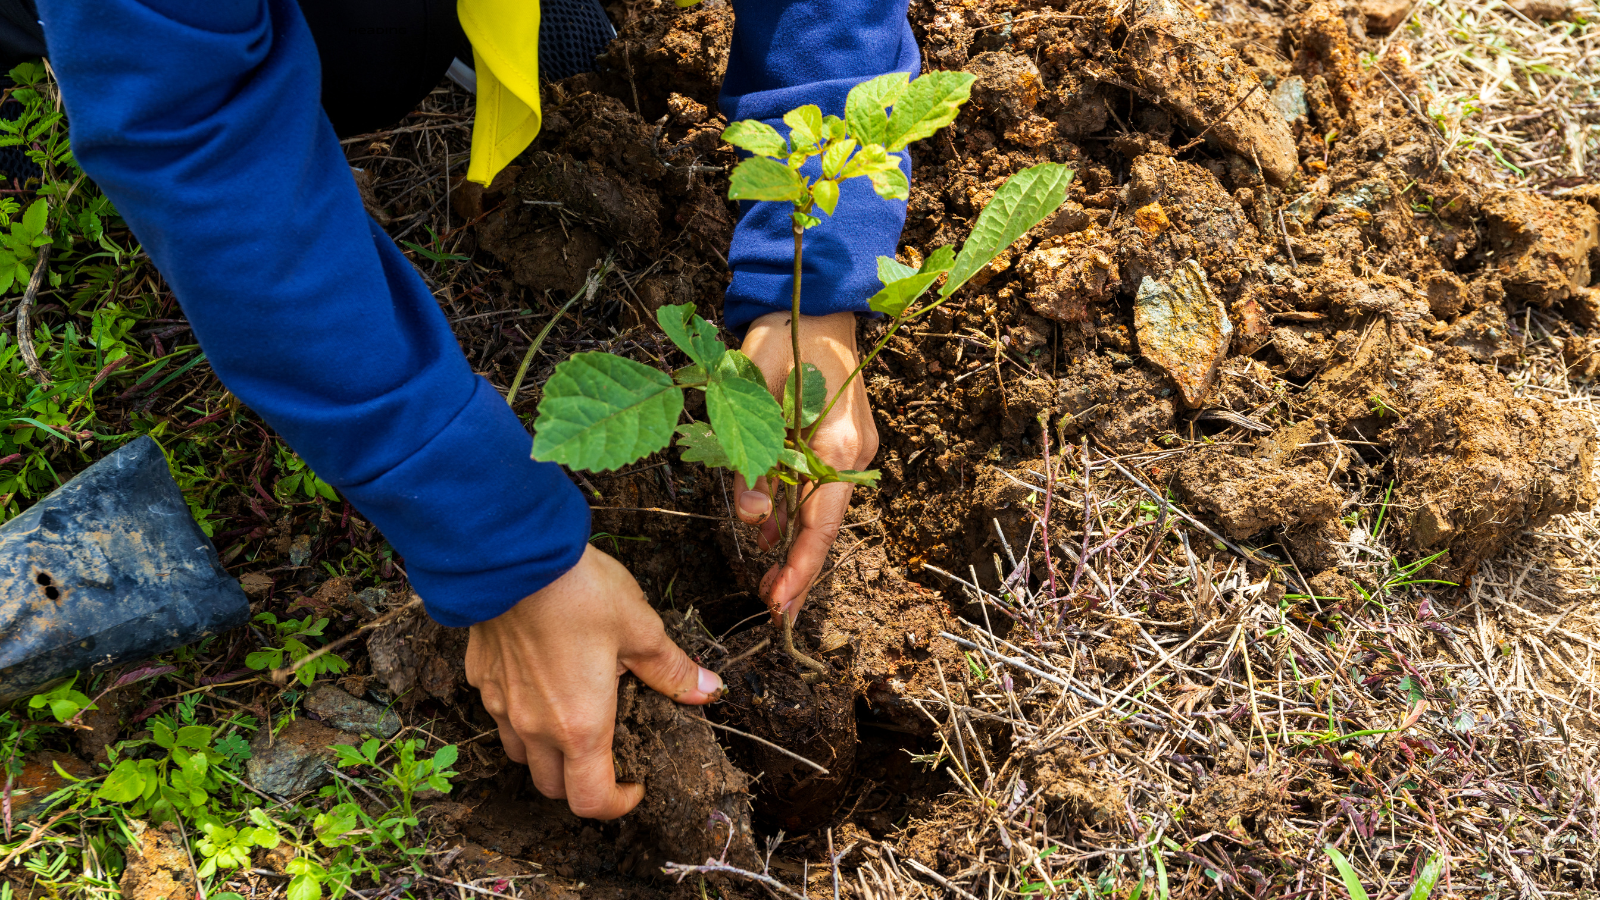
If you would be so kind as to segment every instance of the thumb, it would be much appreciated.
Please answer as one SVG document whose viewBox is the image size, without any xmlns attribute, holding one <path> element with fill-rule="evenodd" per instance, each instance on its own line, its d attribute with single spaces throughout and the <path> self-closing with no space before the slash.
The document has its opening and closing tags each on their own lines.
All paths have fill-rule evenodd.
<svg viewBox="0 0 1600 900">
<path fill-rule="evenodd" d="M 622 660 L 623 664 L 652 689 L 679 703 L 702 705 L 721 698 L 724 684 L 717 674 L 698 665 L 663 633 L 650 647 L 641 652 L 626 655 Z"/>
</svg>

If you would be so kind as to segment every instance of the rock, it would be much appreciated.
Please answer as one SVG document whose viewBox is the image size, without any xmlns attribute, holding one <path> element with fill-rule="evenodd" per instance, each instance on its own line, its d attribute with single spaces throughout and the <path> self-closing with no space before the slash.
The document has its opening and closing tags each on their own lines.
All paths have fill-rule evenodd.
<svg viewBox="0 0 1600 900">
<path fill-rule="evenodd" d="M 1092 226 L 1085 230 L 1047 239 L 1023 256 L 1019 264 L 1019 271 L 1027 290 L 1026 296 L 1033 309 L 1041 316 L 1058 321 L 1083 324 L 1089 320 L 1089 306 L 1109 300 L 1122 283 L 1115 258 L 1116 244 L 1110 235 Z"/>
<path fill-rule="evenodd" d="M 1304 82 L 1298 75 L 1279 80 L 1271 95 L 1273 104 L 1286 122 L 1306 121 L 1309 115 Z"/>
<path fill-rule="evenodd" d="M 325 684 L 317 687 L 304 700 L 305 709 L 315 714 L 327 725 L 338 730 L 368 736 L 377 736 L 387 739 L 397 734 L 402 726 L 401 718 L 395 712 L 354 697 L 335 686 Z"/>
<path fill-rule="evenodd" d="M 126 856 L 127 865 L 119 885 L 124 900 L 173 900 L 197 897 L 197 879 L 175 823 L 167 822 L 158 829 L 149 827 L 142 821 L 132 820 L 129 824 L 137 840 L 129 845 Z"/>
<path fill-rule="evenodd" d="M 1322 525 L 1338 517 L 1344 498 L 1342 490 L 1328 483 L 1326 466 L 1315 460 L 1296 467 L 1281 466 L 1267 461 L 1230 456 L 1218 449 L 1183 459 L 1176 468 L 1176 485 L 1186 500 L 1215 517 L 1228 537 L 1239 541 L 1267 529 Z"/>
<path fill-rule="evenodd" d="M 1007 122 L 1019 121 L 1030 115 L 1038 103 L 1043 85 L 1039 68 L 1028 55 L 995 51 L 977 54 L 963 69 L 976 77 L 971 93 L 973 101 L 989 113 L 997 115 Z"/>
<path fill-rule="evenodd" d="M 1233 327 L 1221 302 L 1211 291 L 1203 271 L 1193 259 L 1183 262 L 1163 284 L 1146 275 L 1138 290 L 1135 311 L 1135 330 L 1142 355 L 1168 373 L 1178 387 L 1186 405 L 1192 408 L 1200 407 L 1216 380 L 1218 367 L 1229 349 Z"/>
<path fill-rule="evenodd" d="M 1207 136 L 1244 158 L 1258 160 L 1267 177 L 1277 185 L 1288 185 L 1298 168 L 1298 157 L 1290 127 L 1252 69 L 1222 39 L 1220 31 L 1199 21 L 1187 5 L 1177 0 L 1147 0 L 1137 5 L 1137 16 L 1129 30 L 1120 72 L 1148 99 L 1172 113 L 1196 133 L 1206 131 Z"/>
<path fill-rule="evenodd" d="M 1585 14 L 1593 15 L 1593 4 L 1586 4 L 1581 0 L 1511 0 L 1509 5 L 1520 14 L 1532 20 L 1575 21 Z"/>
<path fill-rule="evenodd" d="M 77 757 L 66 753 L 54 751 L 38 751 L 25 758 L 22 771 L 13 784 L 10 796 L 12 821 L 24 821 L 36 818 L 43 809 L 45 801 L 54 793 L 69 783 L 56 772 L 57 765 L 73 778 L 86 779 L 94 775 L 89 765 Z"/>
<path fill-rule="evenodd" d="M 1414 0 L 1361 0 L 1359 8 L 1364 18 L 1366 31 L 1375 34 L 1386 34 L 1392 31 L 1406 19 L 1415 5 Z"/>
<path fill-rule="evenodd" d="M 357 745 L 361 740 L 353 735 L 335 730 L 305 719 L 296 719 L 274 737 L 269 729 L 260 729 L 251 744 L 251 755 L 246 767 L 251 784 L 259 790 L 276 796 L 293 797 L 313 790 L 332 780 L 332 776 L 327 770 L 334 757 L 331 747 L 335 744 Z"/>
<path fill-rule="evenodd" d="M 1566 300 L 1590 286 L 1589 254 L 1600 245 L 1600 213 L 1585 203 L 1552 199 L 1526 192 L 1504 190 L 1491 193 L 1480 206 L 1486 225 L 1485 249 L 1493 254 L 1487 260 L 1497 271 L 1508 296 L 1547 307 Z"/>
</svg>

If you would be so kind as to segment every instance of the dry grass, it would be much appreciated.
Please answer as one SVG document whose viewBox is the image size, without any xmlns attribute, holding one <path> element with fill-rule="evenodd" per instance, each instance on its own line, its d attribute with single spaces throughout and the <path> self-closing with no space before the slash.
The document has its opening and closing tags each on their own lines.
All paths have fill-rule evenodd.
<svg viewBox="0 0 1600 900">
<path fill-rule="evenodd" d="M 1433 96 L 1427 112 L 1440 125 L 1454 155 L 1483 162 L 1502 174 L 1509 186 L 1558 193 L 1594 179 L 1600 147 L 1600 8 L 1591 0 L 1572 0 L 1578 22 L 1533 20 L 1501 0 L 1421 0 L 1408 20 L 1384 42 L 1404 45 Z"/>
</svg>

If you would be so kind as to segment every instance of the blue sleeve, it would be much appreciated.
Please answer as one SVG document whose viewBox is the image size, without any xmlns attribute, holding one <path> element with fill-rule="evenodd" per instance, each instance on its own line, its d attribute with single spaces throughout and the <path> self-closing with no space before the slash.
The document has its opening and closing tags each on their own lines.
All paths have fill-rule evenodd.
<svg viewBox="0 0 1600 900">
<path fill-rule="evenodd" d="M 825 114 L 843 115 L 846 93 L 858 83 L 897 70 L 916 78 L 921 70 L 920 53 L 907 18 L 908 0 L 734 0 L 735 22 L 728 67 L 719 104 L 729 121 L 758 118 L 788 134 L 780 118 L 795 107 L 816 103 Z M 880 200 L 865 178 L 843 182 L 836 213 L 806 233 L 802 264 L 802 311 L 809 315 L 866 310 L 866 300 L 877 291 L 876 256 L 895 256 L 906 215 L 906 202 Z M 788 204 L 743 202 L 728 257 L 733 276 L 725 295 L 725 326 L 739 334 L 759 315 L 791 308 L 793 243 Z M 804 171 L 815 178 L 821 163 L 814 158 Z M 902 167 L 910 177 L 909 153 L 904 153 Z"/>
<path fill-rule="evenodd" d="M 311 35 L 294 0 L 40 0 L 40 11 L 71 125 L 72 146 L 81 165 L 112 200 L 174 291 L 219 378 L 385 534 L 405 560 L 407 573 L 435 620 L 456 627 L 492 618 L 574 566 L 588 541 L 588 507 L 558 466 L 530 461 L 530 436 L 495 389 L 471 370 L 434 298 L 392 240 L 368 218 L 331 126 L 321 108 L 319 62 Z"/>
</svg>

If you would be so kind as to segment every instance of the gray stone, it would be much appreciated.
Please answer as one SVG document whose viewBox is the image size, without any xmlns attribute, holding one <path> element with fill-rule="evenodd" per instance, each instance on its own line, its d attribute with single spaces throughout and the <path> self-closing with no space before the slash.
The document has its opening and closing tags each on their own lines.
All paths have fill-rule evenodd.
<svg viewBox="0 0 1600 900">
<path fill-rule="evenodd" d="M 260 730 L 251 744 L 251 755 L 247 763 L 247 774 L 251 784 L 259 790 L 276 796 L 292 797 L 314 790 L 331 781 L 333 777 L 329 770 L 334 760 L 333 744 L 357 745 L 361 740 L 353 735 L 337 731 L 306 719 L 297 719 L 273 736 L 268 728 Z"/>
<path fill-rule="evenodd" d="M 325 684 L 315 687 L 304 701 L 304 708 L 313 713 L 328 726 L 343 731 L 369 736 L 378 736 L 386 739 L 395 736 L 402 726 L 401 718 L 394 712 L 352 696 L 335 686 Z"/>
<path fill-rule="evenodd" d="M 1306 98 L 1304 81 L 1298 76 L 1292 76 L 1278 82 L 1271 95 L 1272 102 L 1286 122 L 1306 121 L 1310 112 Z"/>
<path fill-rule="evenodd" d="M 1135 319 L 1136 335 L 1142 355 L 1165 371 L 1175 382 L 1186 405 L 1192 408 L 1201 406 L 1215 383 L 1219 366 L 1230 345 L 1233 328 L 1222 303 L 1210 289 L 1203 270 L 1194 259 L 1184 261 L 1163 283 L 1147 276 L 1142 281 L 1136 296 Z"/>
</svg>

